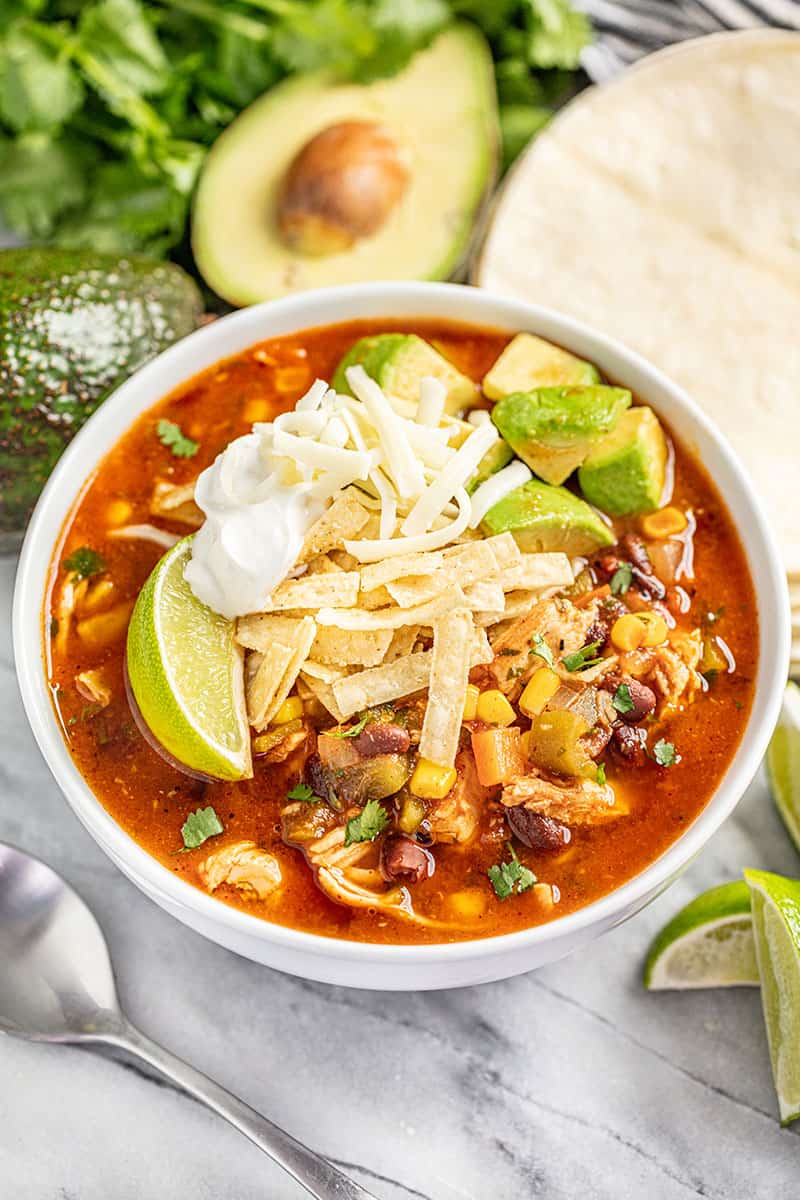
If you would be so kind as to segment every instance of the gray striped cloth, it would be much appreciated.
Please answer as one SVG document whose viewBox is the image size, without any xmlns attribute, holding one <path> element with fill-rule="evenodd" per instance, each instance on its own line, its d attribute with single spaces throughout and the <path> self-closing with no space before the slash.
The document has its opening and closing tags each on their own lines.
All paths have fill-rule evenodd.
<svg viewBox="0 0 800 1200">
<path fill-rule="evenodd" d="M 582 64 L 588 76 L 595 82 L 602 82 L 618 75 L 628 66 L 648 54 L 673 43 L 721 31 L 773 27 L 800 30 L 800 0 L 572 0 L 590 19 L 597 33 L 596 41 L 583 51 Z"/>
</svg>

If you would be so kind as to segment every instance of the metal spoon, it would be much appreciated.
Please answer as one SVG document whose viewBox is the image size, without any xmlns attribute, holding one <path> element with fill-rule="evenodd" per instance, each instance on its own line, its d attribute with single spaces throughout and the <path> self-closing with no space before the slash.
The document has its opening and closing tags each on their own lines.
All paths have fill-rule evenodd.
<svg viewBox="0 0 800 1200">
<path fill-rule="evenodd" d="M 70 1044 L 123 1055 L 143 1062 L 232 1124 L 319 1200 L 375 1200 L 374 1196 L 339 1172 L 336 1168 L 206 1076 L 154 1042 L 131 1025 L 119 1006 L 111 963 L 104 936 L 84 901 L 50 867 L 16 848 L 0 843 L 0 1031 L 29 1040 Z"/>
</svg>

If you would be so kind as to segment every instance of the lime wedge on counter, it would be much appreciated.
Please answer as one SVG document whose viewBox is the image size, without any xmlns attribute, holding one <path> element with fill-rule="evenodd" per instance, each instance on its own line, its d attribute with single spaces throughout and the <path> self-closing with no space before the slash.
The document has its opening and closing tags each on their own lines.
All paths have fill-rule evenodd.
<svg viewBox="0 0 800 1200">
<path fill-rule="evenodd" d="M 770 787 L 777 808 L 796 848 L 800 853 L 800 688 L 794 682 L 788 682 L 780 716 L 767 751 L 766 762 Z"/>
<path fill-rule="evenodd" d="M 800 882 L 759 870 L 745 870 L 745 876 L 750 887 L 756 951 L 761 980 L 762 1002 L 767 1030 L 775 1086 L 778 1098 L 781 1121 L 784 1125 L 800 1117 Z"/>
<path fill-rule="evenodd" d="M 715 887 L 697 897 L 676 915 L 655 938 L 648 953 L 644 970 L 644 985 L 651 990 L 690 989 L 751 985 L 759 984 L 751 917 L 749 888 L 742 880 Z"/>
<path fill-rule="evenodd" d="M 191 538 L 184 538 L 159 561 L 141 591 L 132 614 L 127 638 L 127 667 L 130 686 L 142 718 L 156 740 L 178 762 L 195 771 L 224 780 L 238 780 L 252 775 L 249 729 L 245 707 L 242 653 L 235 641 L 235 623 L 213 612 L 195 597 L 183 575 L 191 553 Z"/>
</svg>

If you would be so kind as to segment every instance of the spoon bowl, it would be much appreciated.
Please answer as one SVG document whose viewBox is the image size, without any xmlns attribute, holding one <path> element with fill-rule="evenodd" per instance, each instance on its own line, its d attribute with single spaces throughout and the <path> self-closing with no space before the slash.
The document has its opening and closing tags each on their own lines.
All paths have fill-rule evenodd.
<svg viewBox="0 0 800 1200">
<path fill-rule="evenodd" d="M 104 937 L 93 915 L 76 893 L 46 864 L 13 847 L 0 844 L 0 1030 L 35 1040 L 70 1041 L 96 1037 L 99 1031 L 119 1028 L 120 1016 L 113 973 Z"/>
</svg>

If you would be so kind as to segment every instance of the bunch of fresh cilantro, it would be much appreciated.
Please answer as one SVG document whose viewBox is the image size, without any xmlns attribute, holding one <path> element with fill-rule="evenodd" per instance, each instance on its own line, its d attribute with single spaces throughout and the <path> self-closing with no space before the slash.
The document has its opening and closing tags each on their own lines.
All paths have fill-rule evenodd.
<svg viewBox="0 0 800 1200">
<path fill-rule="evenodd" d="M 28 239 L 111 252 L 138 250 L 164 256 L 180 244 L 185 234 L 190 197 L 207 148 L 243 107 L 288 74 L 328 67 L 344 78 L 366 81 L 396 72 L 450 22 L 460 16 L 475 22 L 488 36 L 495 56 L 506 165 L 548 117 L 553 103 L 568 90 L 589 30 L 583 17 L 569 8 L 569 0 L 229 0 L 0 0 L 0 222 Z"/>
</svg>

